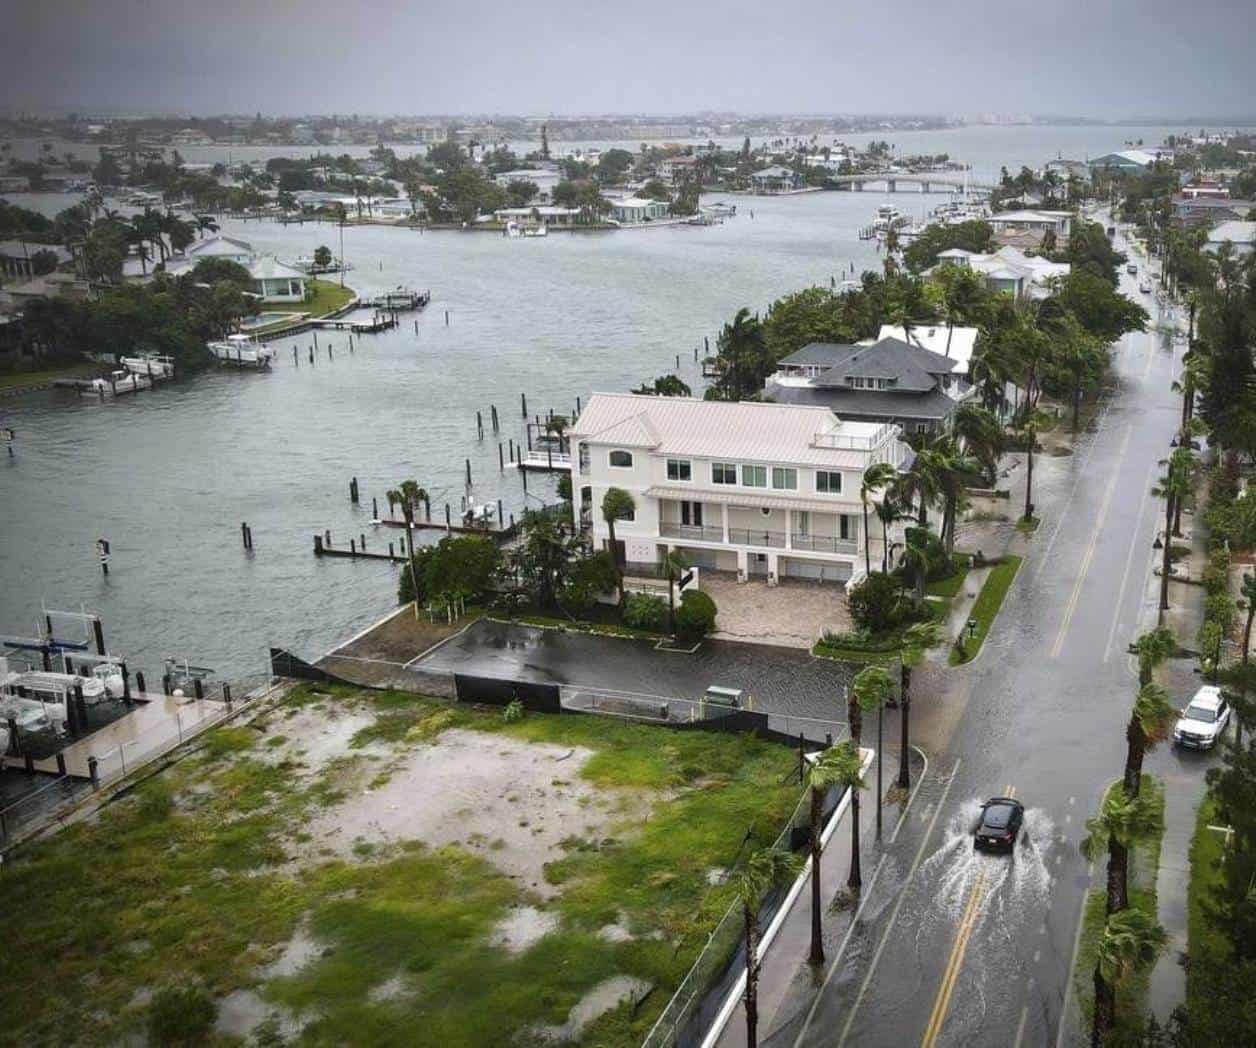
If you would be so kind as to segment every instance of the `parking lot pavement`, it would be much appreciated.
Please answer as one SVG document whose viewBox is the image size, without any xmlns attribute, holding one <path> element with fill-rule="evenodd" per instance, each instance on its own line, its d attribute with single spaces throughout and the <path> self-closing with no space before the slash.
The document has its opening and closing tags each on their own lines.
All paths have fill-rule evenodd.
<svg viewBox="0 0 1256 1048">
<path fill-rule="evenodd" d="M 711 684 L 740 689 L 753 698 L 753 708 L 775 714 L 832 721 L 845 721 L 844 690 L 854 675 L 848 664 L 816 658 L 798 649 L 706 639 L 693 654 L 656 650 L 652 641 L 582 634 L 483 620 L 411 664 L 418 668 L 494 678 L 607 689 L 672 698 L 698 699 Z"/>
</svg>

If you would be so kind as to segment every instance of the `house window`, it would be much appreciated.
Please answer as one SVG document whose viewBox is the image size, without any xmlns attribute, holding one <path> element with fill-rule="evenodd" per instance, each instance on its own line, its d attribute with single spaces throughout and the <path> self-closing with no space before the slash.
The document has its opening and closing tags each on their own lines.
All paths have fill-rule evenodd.
<svg viewBox="0 0 1256 1048">
<path fill-rule="evenodd" d="M 850 531 L 850 518 L 844 514 L 838 516 L 839 532 L 839 537 L 844 540 L 851 538 Z"/>
<path fill-rule="evenodd" d="M 614 450 L 609 453 L 609 466 L 616 468 L 632 468 L 633 464 L 633 457 L 630 452 L 621 450 Z"/>
<path fill-rule="evenodd" d="M 809 525 L 810 521 L 810 515 L 808 511 L 796 511 L 795 516 L 796 530 L 798 535 L 803 536 L 809 535 L 810 531 Z"/>
<path fill-rule="evenodd" d="M 689 460 L 681 460 L 667 459 L 667 476 L 668 480 L 677 481 L 691 481 L 691 464 Z"/>
<path fill-rule="evenodd" d="M 711 467 L 712 473 L 712 483 L 719 485 L 735 485 L 737 481 L 737 468 L 735 464 L 729 463 L 714 462 Z"/>
<path fill-rule="evenodd" d="M 683 525 L 692 525 L 700 527 L 703 525 L 703 505 L 699 502 L 681 501 L 681 520 Z"/>
<path fill-rule="evenodd" d="M 842 473 L 837 471 L 816 470 L 816 491 L 822 493 L 840 494 L 842 490 Z"/>
<path fill-rule="evenodd" d="M 772 472 L 772 488 L 779 490 L 797 490 L 797 470 L 793 468 L 773 467 Z"/>
<path fill-rule="evenodd" d="M 742 467 L 742 485 L 749 487 L 765 488 L 767 485 L 767 467 L 744 464 Z"/>
<path fill-rule="evenodd" d="M 588 475 L 590 466 L 590 455 L 588 445 L 582 443 L 578 445 L 578 463 L 580 475 Z"/>
</svg>

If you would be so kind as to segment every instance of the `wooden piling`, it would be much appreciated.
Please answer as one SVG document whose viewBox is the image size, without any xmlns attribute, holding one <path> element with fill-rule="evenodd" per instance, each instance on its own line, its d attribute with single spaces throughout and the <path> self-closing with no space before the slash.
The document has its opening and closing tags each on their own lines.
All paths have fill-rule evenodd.
<svg viewBox="0 0 1256 1048">
<path fill-rule="evenodd" d="M 497 410 L 495 405 L 490 405 L 491 421 L 492 430 L 495 434 L 499 432 L 499 422 Z"/>
<path fill-rule="evenodd" d="M 471 468 L 469 458 L 465 459 L 466 482 L 467 488 L 471 487 L 472 483 Z"/>
<path fill-rule="evenodd" d="M 482 416 L 482 412 L 478 410 L 476 412 L 476 419 L 478 439 L 483 440 L 484 432 Z"/>
<path fill-rule="evenodd" d="M 372 520 L 379 520 L 377 497 L 372 497 Z"/>
<path fill-rule="evenodd" d="M 310 365 L 314 363 L 314 347 L 311 345 L 309 348 L 309 353 L 308 357 Z"/>
<path fill-rule="evenodd" d="M 526 394 L 521 392 L 521 403 L 522 417 L 526 420 L 528 416 Z"/>
</svg>

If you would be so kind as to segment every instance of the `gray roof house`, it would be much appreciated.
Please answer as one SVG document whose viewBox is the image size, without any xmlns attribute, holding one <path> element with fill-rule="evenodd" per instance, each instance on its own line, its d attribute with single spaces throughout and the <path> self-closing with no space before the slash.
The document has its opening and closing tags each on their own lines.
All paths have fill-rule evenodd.
<svg viewBox="0 0 1256 1048">
<path fill-rule="evenodd" d="M 850 345 L 813 343 L 780 360 L 777 371 L 765 383 L 765 396 L 778 403 L 827 407 L 841 419 L 896 423 L 907 433 L 933 432 L 948 429 L 957 406 L 974 394 L 958 360 L 887 337 L 875 343 Z"/>
</svg>

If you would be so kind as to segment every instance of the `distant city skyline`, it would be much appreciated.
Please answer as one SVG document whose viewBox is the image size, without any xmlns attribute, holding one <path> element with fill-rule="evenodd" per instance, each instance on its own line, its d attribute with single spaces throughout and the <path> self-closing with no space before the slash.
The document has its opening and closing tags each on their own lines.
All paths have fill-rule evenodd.
<svg viewBox="0 0 1256 1048">
<path fill-rule="evenodd" d="M 1256 69 L 1250 50 L 1256 35 L 1256 4 L 1239 0 L 1116 0 L 1108 5 L 1076 0 L 1024 7 L 1001 21 L 968 17 L 932 0 L 905 0 L 894 7 L 814 0 L 786 10 L 739 3 L 676 5 L 644 0 L 632 6 L 555 0 L 527 13 L 501 0 L 435 0 L 407 6 L 391 0 L 362 0 L 350 11 L 279 0 L 263 6 L 230 0 L 214 5 L 170 0 L 158 10 L 139 0 L 45 0 L 13 9 L 1 48 L 5 104 L 11 113 L 61 110 L 202 115 L 261 112 L 268 115 L 335 113 L 379 114 L 689 114 L 704 110 L 750 114 L 857 113 L 906 114 L 1065 113 L 1107 120 L 1186 119 L 1204 113 L 1214 122 L 1254 117 Z"/>
</svg>

